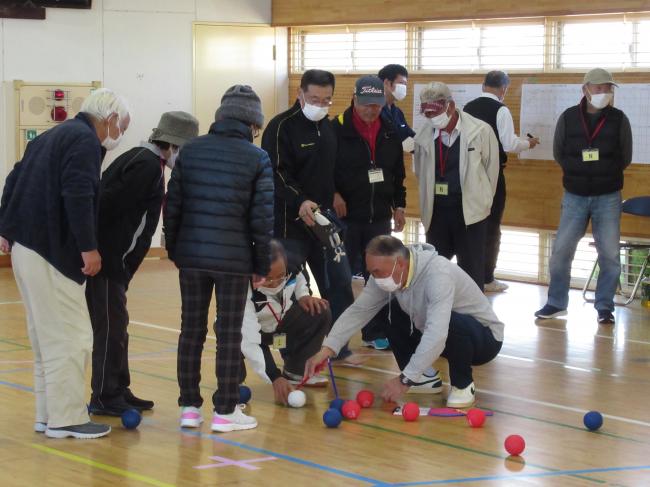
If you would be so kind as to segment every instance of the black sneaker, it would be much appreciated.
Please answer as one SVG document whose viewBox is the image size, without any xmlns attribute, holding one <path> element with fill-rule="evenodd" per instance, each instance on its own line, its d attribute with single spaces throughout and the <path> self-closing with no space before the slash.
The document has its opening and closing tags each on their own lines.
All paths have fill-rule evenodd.
<svg viewBox="0 0 650 487">
<path fill-rule="evenodd" d="M 71 437 L 79 439 L 92 439 L 102 437 L 108 435 L 111 431 L 111 426 L 92 422 L 88 422 L 84 424 L 54 428 L 48 427 L 45 432 L 45 436 L 52 438 L 64 438 Z"/>
<path fill-rule="evenodd" d="M 91 402 L 88 406 L 88 410 L 90 414 L 97 415 L 121 417 L 125 411 L 138 408 L 126 402 L 122 396 L 109 401 L 91 398 Z"/>
<path fill-rule="evenodd" d="M 123 395 L 124 400 L 132 407 L 139 410 L 149 410 L 153 409 L 154 405 L 153 401 L 141 399 L 133 395 L 130 389 L 126 389 L 125 393 Z"/>
<path fill-rule="evenodd" d="M 547 304 L 544 307 L 534 313 L 535 316 L 541 319 L 548 319 L 566 315 L 567 313 L 567 309 L 561 309 L 551 305 Z"/>
<path fill-rule="evenodd" d="M 615 320 L 614 316 L 612 312 L 608 310 L 598 310 L 598 317 L 597 319 L 599 324 L 614 324 Z"/>
</svg>

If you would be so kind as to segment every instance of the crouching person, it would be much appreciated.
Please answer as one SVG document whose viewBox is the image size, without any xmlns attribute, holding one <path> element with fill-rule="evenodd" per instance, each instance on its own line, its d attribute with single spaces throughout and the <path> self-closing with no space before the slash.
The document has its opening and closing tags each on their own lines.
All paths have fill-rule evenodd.
<svg viewBox="0 0 650 487">
<path fill-rule="evenodd" d="M 288 273 L 287 258 L 284 248 L 278 240 L 271 240 L 271 269 L 269 274 L 260 286 L 253 285 L 249 288 L 244 317 L 242 333 L 242 352 L 256 373 L 260 375 L 265 382 L 272 384 L 276 401 L 286 405 L 288 395 L 302 379 L 306 360 L 320 350 L 324 337 L 331 325 L 332 317 L 327 300 L 311 296 L 309 286 L 302 272 Z M 304 385 L 313 387 L 326 386 L 327 378 L 313 375 Z M 279 369 L 271 352 L 271 348 L 279 350 L 284 362 L 283 371 Z"/>
</svg>

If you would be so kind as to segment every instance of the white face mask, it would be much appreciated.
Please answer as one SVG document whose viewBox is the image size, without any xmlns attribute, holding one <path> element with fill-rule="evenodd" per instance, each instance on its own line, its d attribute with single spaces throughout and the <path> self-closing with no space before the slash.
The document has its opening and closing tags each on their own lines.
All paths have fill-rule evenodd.
<svg viewBox="0 0 650 487">
<path fill-rule="evenodd" d="M 407 85 L 405 84 L 399 83 L 394 85 L 394 90 L 392 93 L 395 99 L 399 101 L 399 100 L 403 100 L 406 97 L 407 93 Z"/>
<path fill-rule="evenodd" d="M 179 153 L 179 151 L 175 151 L 171 150 L 171 156 L 167 159 L 165 161 L 165 165 L 171 170 L 173 170 L 177 158 Z"/>
<path fill-rule="evenodd" d="M 306 118 L 314 122 L 318 122 L 327 116 L 329 107 L 322 107 L 314 105 L 307 103 L 303 94 L 303 101 L 304 105 L 302 111 Z"/>
<path fill-rule="evenodd" d="M 288 278 L 286 276 L 280 283 L 279 285 L 273 288 L 270 288 L 262 286 L 258 287 L 257 289 L 264 294 L 268 296 L 274 296 L 281 292 L 284 288 L 286 284 Z"/>
<path fill-rule="evenodd" d="M 110 136 L 110 130 L 109 130 L 106 137 L 102 140 L 101 144 L 108 152 L 118 147 L 121 141 L 123 134 L 121 130 L 119 136 L 115 139 Z M 116 123 L 119 131 L 119 116 Z"/>
<path fill-rule="evenodd" d="M 392 275 L 395 269 L 397 261 L 396 257 L 395 263 L 391 272 L 390 275 L 384 278 L 374 278 L 375 282 L 380 289 L 386 292 L 392 293 L 400 289 L 400 284 L 396 283 L 393 278 Z M 401 281 L 401 275 L 400 277 L 400 283 Z"/>
<path fill-rule="evenodd" d="M 429 119 L 432 126 L 437 129 L 441 130 L 447 127 L 450 121 L 450 117 L 447 113 L 446 108 L 444 112 L 434 117 Z"/>
<path fill-rule="evenodd" d="M 612 97 L 612 93 L 608 93 L 592 94 L 590 93 L 591 97 L 590 104 L 595 108 L 599 110 L 604 108 L 610 104 Z"/>
</svg>

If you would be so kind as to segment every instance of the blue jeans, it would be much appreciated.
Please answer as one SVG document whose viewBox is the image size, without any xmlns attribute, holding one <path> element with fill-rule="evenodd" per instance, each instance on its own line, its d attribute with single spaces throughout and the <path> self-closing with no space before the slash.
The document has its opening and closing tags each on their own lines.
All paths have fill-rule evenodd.
<svg viewBox="0 0 650 487">
<path fill-rule="evenodd" d="M 560 223 L 553 249 L 550 264 L 551 278 L 548 295 L 548 304 L 557 308 L 567 309 L 571 267 L 579 240 L 583 237 L 590 219 L 598 256 L 599 273 L 597 283 L 594 307 L 598 310 L 614 310 L 614 296 L 619 282 L 620 270 L 620 252 L 619 248 L 620 234 L 621 191 L 598 196 L 580 196 L 564 191 Z"/>
</svg>

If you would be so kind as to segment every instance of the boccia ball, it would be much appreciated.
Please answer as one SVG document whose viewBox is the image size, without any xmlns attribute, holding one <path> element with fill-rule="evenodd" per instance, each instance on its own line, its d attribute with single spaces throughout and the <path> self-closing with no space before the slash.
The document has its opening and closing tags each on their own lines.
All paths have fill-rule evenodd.
<svg viewBox="0 0 650 487">
<path fill-rule="evenodd" d="M 362 408 L 367 408 L 371 407 L 374 401 L 374 395 L 372 391 L 366 390 L 362 390 L 357 394 L 356 399 L 359 404 Z"/>
<path fill-rule="evenodd" d="M 402 408 L 402 415 L 405 421 L 410 422 L 416 421 L 419 417 L 420 411 L 419 404 L 412 402 L 404 404 Z"/>
<path fill-rule="evenodd" d="M 467 413 L 466 418 L 470 426 L 474 428 L 480 428 L 485 423 L 486 417 L 485 413 L 482 409 L 472 408 Z"/>
<path fill-rule="evenodd" d="M 504 446 L 506 450 L 510 455 L 517 456 L 523 452 L 525 448 L 525 442 L 523 438 L 519 435 L 509 435 L 504 442 Z"/>
<path fill-rule="evenodd" d="M 584 416 L 583 420 L 585 427 L 591 431 L 596 431 L 601 427 L 603 423 L 603 419 L 602 414 L 597 411 L 588 411 Z"/>
<path fill-rule="evenodd" d="M 290 392 L 288 396 L 288 402 L 289 406 L 296 408 L 300 408 L 304 406 L 306 402 L 306 396 L 304 392 L 300 390 L 295 390 Z"/>
<path fill-rule="evenodd" d="M 246 404 L 250 401 L 252 394 L 251 389 L 247 386 L 243 384 L 239 386 L 239 403 L 242 404 Z"/>
<path fill-rule="evenodd" d="M 329 407 L 335 409 L 336 409 L 340 412 L 341 412 L 343 404 L 345 403 L 345 400 L 340 398 L 335 398 L 335 399 L 331 401 Z"/>
<path fill-rule="evenodd" d="M 338 409 L 332 408 L 328 408 L 323 415 L 323 421 L 325 425 L 329 428 L 337 428 L 340 424 L 342 420 L 342 416 Z"/>
<path fill-rule="evenodd" d="M 121 421 L 123 425 L 126 429 L 136 429 L 140 423 L 142 418 L 140 413 L 134 409 L 130 409 L 123 412 L 121 416 Z"/>
<path fill-rule="evenodd" d="M 343 404 L 341 412 L 343 416 L 347 419 L 351 419 L 353 420 L 358 418 L 360 413 L 361 407 L 356 401 L 352 400 L 348 400 Z"/>
</svg>

